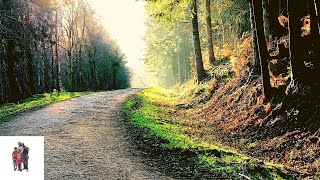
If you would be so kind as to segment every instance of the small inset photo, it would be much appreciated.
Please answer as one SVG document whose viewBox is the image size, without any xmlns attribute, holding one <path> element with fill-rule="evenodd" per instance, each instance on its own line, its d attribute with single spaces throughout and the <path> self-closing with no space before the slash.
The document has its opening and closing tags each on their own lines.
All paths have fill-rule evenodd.
<svg viewBox="0 0 320 180">
<path fill-rule="evenodd" d="M 5 179 L 9 179 L 40 180 L 44 179 L 44 136 L 0 136 L 0 176 Z"/>
</svg>

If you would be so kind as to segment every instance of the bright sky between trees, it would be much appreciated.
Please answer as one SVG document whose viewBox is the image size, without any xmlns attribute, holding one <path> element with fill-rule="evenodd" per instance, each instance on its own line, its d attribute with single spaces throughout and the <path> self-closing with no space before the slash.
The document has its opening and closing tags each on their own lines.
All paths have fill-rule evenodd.
<svg viewBox="0 0 320 180">
<path fill-rule="evenodd" d="M 120 47 L 126 55 L 128 63 L 128 66 L 132 68 L 134 73 L 133 75 L 132 84 L 133 87 L 141 86 L 140 80 L 139 80 L 142 75 L 142 63 L 140 60 L 142 59 L 144 52 L 144 43 L 143 38 L 145 30 L 145 21 L 147 16 L 144 7 L 145 1 L 127 0 L 89 0 L 92 6 L 96 11 L 99 17 L 101 17 L 101 21 L 112 38 L 117 41 Z"/>
</svg>

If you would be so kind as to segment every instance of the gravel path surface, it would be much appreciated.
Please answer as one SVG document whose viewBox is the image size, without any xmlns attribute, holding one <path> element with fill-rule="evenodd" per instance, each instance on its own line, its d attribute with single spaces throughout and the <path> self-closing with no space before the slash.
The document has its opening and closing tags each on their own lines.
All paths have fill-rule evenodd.
<svg viewBox="0 0 320 180">
<path fill-rule="evenodd" d="M 173 179 L 161 174 L 155 167 L 151 167 L 146 164 L 142 153 L 137 150 L 131 142 L 129 137 L 126 137 L 125 128 L 120 112 L 121 104 L 131 95 L 140 90 L 137 89 L 127 89 L 114 91 L 97 93 L 53 104 L 42 109 L 31 112 L 25 113 L 11 120 L 0 125 L 0 136 L 16 135 L 23 136 L 45 136 L 45 179 L 130 179 L 158 179 Z"/>
</svg>

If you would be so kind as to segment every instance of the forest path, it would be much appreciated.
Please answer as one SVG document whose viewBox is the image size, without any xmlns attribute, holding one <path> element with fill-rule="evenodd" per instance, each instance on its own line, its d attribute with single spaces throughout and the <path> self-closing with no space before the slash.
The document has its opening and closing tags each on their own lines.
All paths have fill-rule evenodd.
<svg viewBox="0 0 320 180">
<path fill-rule="evenodd" d="M 0 136 L 17 136 L 45 136 L 45 179 L 134 179 L 172 179 L 161 174 L 154 168 L 145 163 L 143 153 L 138 150 L 126 135 L 126 129 L 124 125 L 124 121 L 120 113 L 120 109 L 123 102 L 131 95 L 139 91 L 139 89 L 127 89 L 114 91 L 96 93 L 53 104 L 36 111 L 25 113 L 11 120 L 0 125 Z M 31 155 L 30 160 L 33 160 Z"/>
</svg>

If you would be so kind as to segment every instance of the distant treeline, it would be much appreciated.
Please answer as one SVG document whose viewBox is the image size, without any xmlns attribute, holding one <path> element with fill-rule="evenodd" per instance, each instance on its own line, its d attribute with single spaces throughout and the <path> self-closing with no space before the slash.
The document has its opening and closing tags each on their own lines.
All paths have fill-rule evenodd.
<svg viewBox="0 0 320 180">
<path fill-rule="evenodd" d="M 55 0 L 0 0 L 0 104 L 11 102 L 17 102 L 34 94 L 48 92 L 65 90 L 70 91 L 78 91 L 116 89 L 129 87 L 129 72 L 125 65 L 125 57 L 116 43 L 109 36 L 95 16 L 95 13 L 85 0 L 65 0 L 61 1 Z"/>
<path fill-rule="evenodd" d="M 154 0 L 146 2 L 146 9 L 149 16 L 146 24 L 147 28 L 145 38 L 146 44 L 146 48 L 144 60 L 146 71 L 150 74 L 153 85 L 157 85 L 165 87 L 171 87 L 177 84 L 182 84 L 193 77 L 200 82 L 206 78 L 206 74 L 205 69 L 208 70 L 229 59 L 232 54 L 236 54 L 232 50 L 243 41 L 242 36 L 250 30 L 249 13 L 248 1 L 244 0 L 235 1 L 231 0 L 204 0 L 206 1 L 186 0 L 175 1 L 169 0 Z"/>
</svg>

